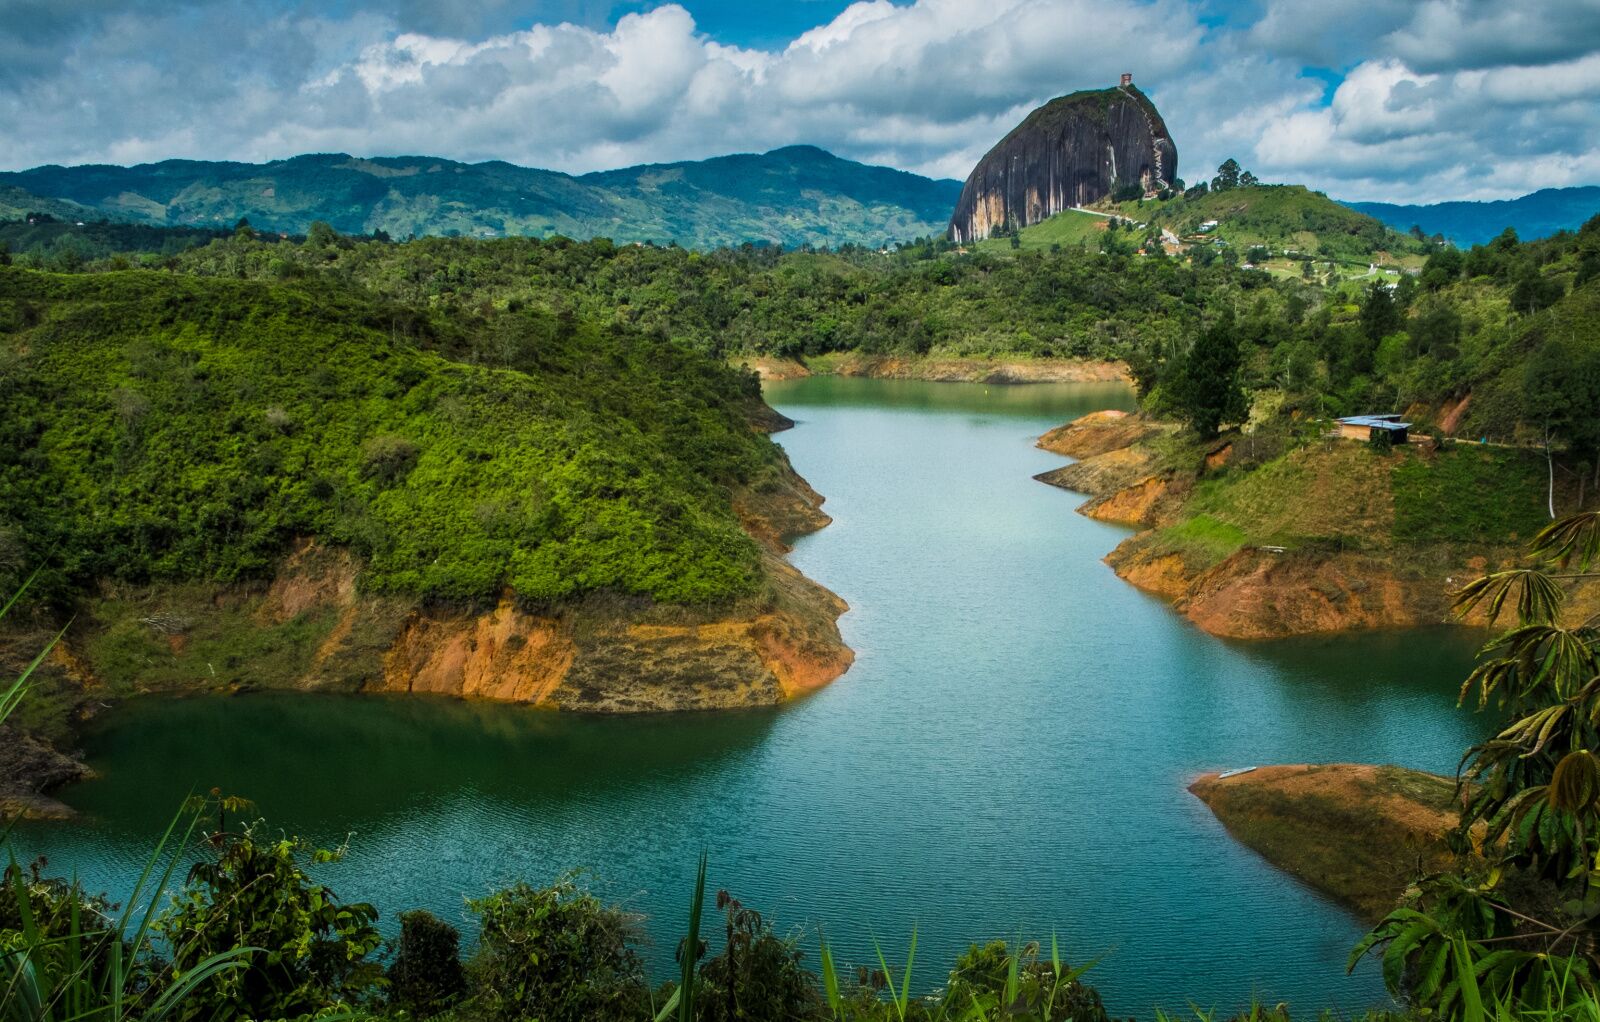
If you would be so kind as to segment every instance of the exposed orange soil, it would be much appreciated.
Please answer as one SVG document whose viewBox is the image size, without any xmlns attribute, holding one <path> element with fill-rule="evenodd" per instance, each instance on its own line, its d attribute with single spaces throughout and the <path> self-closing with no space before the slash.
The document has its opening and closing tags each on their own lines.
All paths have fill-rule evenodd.
<svg viewBox="0 0 1600 1022">
<path fill-rule="evenodd" d="M 946 382 L 1024 383 L 1041 382 L 1128 382 L 1131 376 L 1123 363 L 1087 361 L 1073 359 L 999 360 L 953 358 L 908 358 L 892 356 L 850 355 L 833 365 L 832 370 L 836 375 Z"/>
<path fill-rule="evenodd" d="M 811 370 L 798 360 L 785 358 L 763 356 L 737 360 L 739 364 L 745 366 L 754 372 L 763 380 L 781 381 L 804 378 L 812 375 Z"/>
<path fill-rule="evenodd" d="M 1167 481 L 1159 477 L 1151 476 L 1107 496 L 1092 500 L 1079 509 L 1087 516 L 1099 520 L 1118 524 L 1141 525 L 1155 525 L 1158 508 L 1163 497 L 1167 495 L 1169 488 Z"/>
<path fill-rule="evenodd" d="M 491 613 L 444 616 L 413 614 L 392 648 L 384 655 L 380 690 L 442 694 L 538 704 L 543 704 L 569 671 L 574 657 L 574 643 L 559 621 L 525 614 L 505 599 Z"/>
<path fill-rule="evenodd" d="M 1164 431 L 1164 427 L 1121 410 L 1102 410 L 1085 415 L 1074 421 L 1045 433 L 1037 442 L 1037 447 L 1069 457 L 1084 459 L 1127 448 Z"/>
</svg>

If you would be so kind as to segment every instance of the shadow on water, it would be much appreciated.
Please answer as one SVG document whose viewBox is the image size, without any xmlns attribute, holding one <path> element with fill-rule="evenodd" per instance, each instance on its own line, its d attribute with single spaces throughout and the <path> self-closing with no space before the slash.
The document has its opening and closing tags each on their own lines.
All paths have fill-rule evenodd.
<svg viewBox="0 0 1600 1022">
<path fill-rule="evenodd" d="M 178 804 L 188 793 L 216 788 L 251 798 L 269 819 L 320 833 L 336 833 L 374 806 L 402 812 L 407 799 L 420 803 L 468 785 L 484 797 L 518 801 L 530 806 L 582 797 L 606 797 L 614 788 L 699 783 L 721 772 L 740 770 L 742 760 L 770 731 L 776 710 L 672 714 L 636 719 L 565 714 L 527 708 L 433 697 L 317 696 L 263 692 L 230 697 L 148 698 L 132 701 L 92 727 L 84 738 L 88 759 L 100 778 L 62 791 L 61 798 L 96 821 L 112 825 L 141 818 L 149 802 Z"/>
</svg>

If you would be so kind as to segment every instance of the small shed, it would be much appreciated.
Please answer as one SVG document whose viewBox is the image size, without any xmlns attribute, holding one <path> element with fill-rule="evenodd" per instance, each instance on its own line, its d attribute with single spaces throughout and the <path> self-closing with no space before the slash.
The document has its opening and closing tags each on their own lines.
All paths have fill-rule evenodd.
<svg viewBox="0 0 1600 1022">
<path fill-rule="evenodd" d="M 1363 415 L 1337 419 L 1339 435 L 1344 438 L 1366 441 L 1384 437 L 1392 444 L 1402 445 L 1408 442 L 1408 433 L 1411 423 L 1401 421 L 1401 416 L 1397 414 Z"/>
</svg>

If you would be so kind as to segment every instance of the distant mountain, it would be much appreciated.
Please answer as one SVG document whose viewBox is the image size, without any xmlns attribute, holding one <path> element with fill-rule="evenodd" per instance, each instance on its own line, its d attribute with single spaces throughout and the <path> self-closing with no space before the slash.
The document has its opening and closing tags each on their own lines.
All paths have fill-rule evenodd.
<svg viewBox="0 0 1600 1022">
<path fill-rule="evenodd" d="M 618 242 L 651 241 L 701 247 L 764 241 L 787 245 L 879 244 L 942 232 L 960 193 L 961 183 L 847 161 L 813 146 L 792 146 L 761 154 L 733 155 L 698 161 L 641 166 L 577 176 L 498 162 L 467 164 L 424 156 L 363 159 L 343 154 L 306 155 L 265 164 L 175 160 L 136 166 L 47 166 L 0 175 L 0 184 L 118 220 L 162 226 L 227 227 L 246 216 L 257 229 L 302 234 L 313 221 L 324 220 L 343 233 L 386 232 L 397 239 L 412 235 L 609 237 Z"/>
<path fill-rule="evenodd" d="M 1401 205 L 1373 202 L 1352 202 L 1345 205 L 1381 220 L 1398 230 L 1406 231 L 1416 224 L 1428 235 L 1440 234 L 1460 246 L 1485 243 L 1511 226 L 1524 241 L 1545 237 L 1564 229 L 1575 230 L 1600 211 L 1600 185 L 1541 190 L 1512 200 L 1484 201 L 1456 201 L 1425 205 Z"/>
</svg>

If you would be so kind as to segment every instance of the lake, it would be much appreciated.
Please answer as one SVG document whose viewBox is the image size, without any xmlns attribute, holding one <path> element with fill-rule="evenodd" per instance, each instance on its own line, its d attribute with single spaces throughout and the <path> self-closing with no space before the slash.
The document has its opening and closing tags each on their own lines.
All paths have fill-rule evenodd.
<svg viewBox="0 0 1600 1022">
<path fill-rule="evenodd" d="M 101 778 L 62 793 L 84 815 L 70 824 L 30 824 L 17 835 L 23 848 L 113 894 L 126 889 L 151 842 L 187 792 L 217 787 L 252 798 L 273 824 L 352 849 L 323 875 L 344 898 L 375 901 L 389 926 L 402 908 L 425 907 L 473 932 L 462 899 L 519 878 L 541 883 L 579 866 L 591 886 L 646 916 L 651 968 L 668 975 L 701 846 L 709 850 L 711 888 L 725 887 L 787 931 L 805 928 L 812 963 L 818 922 L 846 959 L 866 963 L 875 933 L 895 957 L 918 927 L 917 985 L 934 985 L 968 941 L 1057 935 L 1070 960 L 1102 959 L 1089 976 L 1114 1014 L 1149 1016 L 1153 1004 L 1238 1006 L 1254 995 L 1298 1007 L 1357 1009 L 1386 1000 L 1375 967 L 1345 976 L 1345 956 L 1363 931 L 1355 919 L 1236 844 L 1185 786 L 1200 771 L 1262 763 L 1354 760 L 1449 771 L 1486 723 L 1453 704 L 1474 647 L 1467 636 L 1443 629 L 1247 644 L 1218 641 L 1118 579 L 1100 560 L 1128 532 L 1072 513 L 1081 498 L 1029 478 L 1064 461 L 1032 446 L 1036 435 L 1092 409 L 1133 405 L 1126 388 L 1096 384 L 997 387 L 821 377 L 768 386 L 769 400 L 798 423 L 779 438 L 836 522 L 797 543 L 793 562 L 851 603 L 840 627 L 859 659 L 834 685 L 787 708 L 616 720 L 443 700 L 288 695 L 132 701 L 91 724 L 85 747 Z"/>
</svg>

